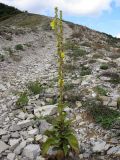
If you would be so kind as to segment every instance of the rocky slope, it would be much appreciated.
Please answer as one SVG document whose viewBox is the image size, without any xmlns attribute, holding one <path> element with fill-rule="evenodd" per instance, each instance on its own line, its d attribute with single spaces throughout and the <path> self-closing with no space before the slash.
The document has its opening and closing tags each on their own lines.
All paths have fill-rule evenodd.
<svg viewBox="0 0 120 160">
<path fill-rule="evenodd" d="M 0 22 L 0 160 L 44 160 L 41 154 L 41 144 L 45 141 L 46 137 L 43 134 L 45 130 L 51 127 L 51 121 L 56 114 L 57 84 L 57 71 L 56 46 L 55 37 L 49 26 L 50 18 L 42 16 L 26 13 L 22 13 Z M 69 118 L 76 116 L 74 126 L 80 145 L 80 156 L 72 159 L 97 160 L 116 160 L 120 158 L 120 110 L 119 112 L 120 104 L 120 39 L 113 38 L 112 36 L 94 31 L 82 26 L 71 24 L 73 23 L 64 22 L 65 49 L 66 53 L 65 63 L 64 67 L 65 71 L 65 88 L 64 99 L 69 107 L 67 110 Z M 28 84 L 31 80 L 34 83 L 37 79 L 44 89 L 39 94 L 29 94 L 29 103 L 20 107 L 15 104 L 19 97 L 19 93 L 28 90 Z"/>
</svg>

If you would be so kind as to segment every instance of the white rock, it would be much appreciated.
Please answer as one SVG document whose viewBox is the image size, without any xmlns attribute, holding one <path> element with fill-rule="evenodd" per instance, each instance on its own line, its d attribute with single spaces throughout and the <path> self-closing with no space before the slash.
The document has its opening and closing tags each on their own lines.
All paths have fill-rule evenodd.
<svg viewBox="0 0 120 160">
<path fill-rule="evenodd" d="M 14 150 L 14 154 L 15 152 L 18 156 L 22 151 L 23 149 L 26 145 L 26 141 L 22 141 L 24 142 L 21 142 L 19 146 L 16 146 L 18 147 Z"/>
<path fill-rule="evenodd" d="M 108 150 L 107 153 L 107 154 L 111 155 L 112 154 L 118 153 L 116 152 L 120 153 L 120 147 L 118 145 L 117 147 L 113 147 Z"/>
<path fill-rule="evenodd" d="M 4 135 L 8 132 L 6 130 L 2 129 L 0 129 L 0 136 L 3 135 Z"/>
<path fill-rule="evenodd" d="M 10 138 L 9 143 L 11 147 L 11 149 L 14 149 L 18 146 L 21 139 L 11 139 Z"/>
<path fill-rule="evenodd" d="M 21 128 L 25 128 L 32 125 L 32 121 L 30 120 L 24 120 L 19 122 L 18 121 L 17 126 L 19 126 Z"/>
<path fill-rule="evenodd" d="M 29 131 L 28 130 L 28 134 L 33 136 L 38 134 L 39 132 L 37 128 L 36 128 L 34 129 L 33 129 Z"/>
<path fill-rule="evenodd" d="M 105 149 L 106 144 L 107 143 L 101 140 L 97 141 L 99 142 L 94 142 L 93 151 L 96 152 L 101 152 L 105 150 L 106 148 Z"/>
<path fill-rule="evenodd" d="M 15 160 L 15 153 L 9 153 L 7 157 L 8 160 Z"/>
<path fill-rule="evenodd" d="M 40 155 L 40 146 L 35 144 L 30 144 L 26 146 L 23 151 L 23 155 L 31 160 L 37 159 L 35 158 Z"/>
<path fill-rule="evenodd" d="M 4 143 L 5 142 L 0 141 L 0 154 L 4 151 L 10 147 Z"/>
<path fill-rule="evenodd" d="M 4 85 L 0 84 L 0 91 L 6 91 L 6 87 Z"/>
</svg>

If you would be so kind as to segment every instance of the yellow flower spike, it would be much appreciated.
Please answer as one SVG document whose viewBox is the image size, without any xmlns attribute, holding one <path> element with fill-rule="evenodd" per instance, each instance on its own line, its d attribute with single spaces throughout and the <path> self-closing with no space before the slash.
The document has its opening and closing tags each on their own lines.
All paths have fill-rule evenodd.
<svg viewBox="0 0 120 160">
<path fill-rule="evenodd" d="M 59 83 L 60 86 L 63 86 L 64 84 L 64 80 L 63 79 L 59 79 L 58 83 Z"/>
<path fill-rule="evenodd" d="M 61 54 L 61 58 L 64 59 L 65 55 L 63 51 Z"/>
<path fill-rule="evenodd" d="M 53 30 L 55 29 L 55 20 L 51 21 L 50 25 Z"/>
</svg>

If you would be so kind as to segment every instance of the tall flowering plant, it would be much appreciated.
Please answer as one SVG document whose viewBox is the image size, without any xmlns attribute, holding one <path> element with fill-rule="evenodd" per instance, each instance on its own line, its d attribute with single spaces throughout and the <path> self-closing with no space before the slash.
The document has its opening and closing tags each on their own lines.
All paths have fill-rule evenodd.
<svg viewBox="0 0 120 160">
<path fill-rule="evenodd" d="M 43 145 L 43 154 L 45 155 L 47 154 L 50 147 L 53 149 L 57 151 L 56 154 L 56 159 L 60 159 L 60 160 L 64 159 L 68 155 L 70 151 L 79 152 L 79 147 L 78 142 L 74 134 L 74 131 L 71 126 L 72 120 L 68 120 L 66 117 L 67 114 L 66 113 L 64 110 L 65 104 L 64 106 L 63 99 L 64 81 L 64 75 L 63 71 L 64 69 L 63 64 L 64 66 L 64 60 L 65 56 L 63 44 L 63 28 L 62 15 L 62 11 L 59 12 L 59 18 L 58 15 L 58 8 L 55 8 L 55 17 L 52 21 L 50 25 L 51 25 L 51 27 L 55 32 L 56 37 L 57 41 L 57 47 L 58 65 L 58 85 L 59 91 L 58 108 L 58 112 L 57 116 L 54 121 L 53 128 L 52 130 L 48 130 L 44 133 L 49 137 Z"/>
</svg>

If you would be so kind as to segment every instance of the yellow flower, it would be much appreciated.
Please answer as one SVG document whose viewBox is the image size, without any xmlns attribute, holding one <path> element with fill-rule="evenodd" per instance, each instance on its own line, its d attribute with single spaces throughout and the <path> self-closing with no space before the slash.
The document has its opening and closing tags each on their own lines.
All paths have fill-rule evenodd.
<svg viewBox="0 0 120 160">
<path fill-rule="evenodd" d="M 53 30 L 55 29 L 55 20 L 51 21 L 50 25 Z"/>
<path fill-rule="evenodd" d="M 60 86 L 63 86 L 64 84 L 64 80 L 63 79 L 59 79 L 58 83 L 59 83 Z"/>
<path fill-rule="evenodd" d="M 64 59 L 65 55 L 63 51 L 61 54 L 61 58 Z"/>
</svg>

